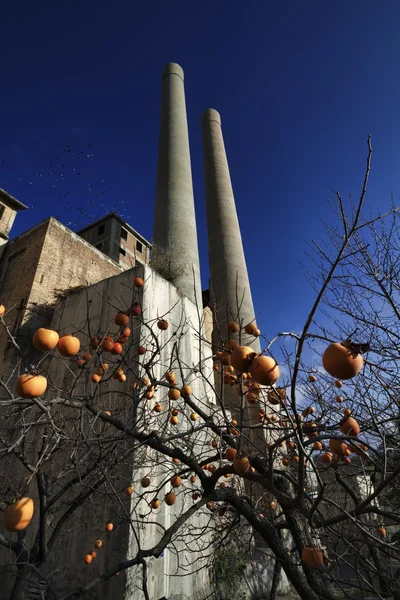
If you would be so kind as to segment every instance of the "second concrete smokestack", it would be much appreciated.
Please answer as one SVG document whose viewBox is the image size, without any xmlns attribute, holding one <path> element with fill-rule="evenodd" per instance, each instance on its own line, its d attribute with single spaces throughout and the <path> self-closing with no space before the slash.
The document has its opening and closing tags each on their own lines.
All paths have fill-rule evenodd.
<svg viewBox="0 0 400 600">
<path fill-rule="evenodd" d="M 208 109 L 202 115 L 201 120 L 203 136 L 204 169 L 207 212 L 209 256 L 211 286 L 214 306 L 214 320 L 222 335 L 226 335 L 226 323 L 230 320 L 242 320 L 244 325 L 254 320 L 254 310 L 248 275 L 230 175 L 221 126 L 221 119 L 219 113 L 213 109 Z M 259 351 L 259 340 L 254 340 L 251 345 L 255 351 Z"/>
<path fill-rule="evenodd" d="M 184 74 L 182 68 L 173 62 L 164 67 L 162 78 L 162 93 L 156 193 L 153 239 L 154 249 L 154 268 L 162 273 L 163 269 L 157 269 L 157 264 L 164 264 L 164 272 L 169 269 L 171 282 L 202 309 L 199 260 L 191 166 L 184 86 Z"/>
</svg>

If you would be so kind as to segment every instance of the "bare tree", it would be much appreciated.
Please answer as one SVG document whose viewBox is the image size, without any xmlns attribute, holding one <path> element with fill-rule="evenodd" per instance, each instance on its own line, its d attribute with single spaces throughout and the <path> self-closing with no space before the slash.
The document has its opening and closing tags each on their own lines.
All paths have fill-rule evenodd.
<svg viewBox="0 0 400 600">
<path fill-rule="evenodd" d="M 14 498 L 33 497 L 36 505 L 31 525 L 12 535 L 2 532 L 3 568 L 14 575 L 13 599 L 22 599 L 34 580 L 53 599 L 91 598 L 102 585 L 112 584 L 122 595 L 123 585 L 139 586 L 144 597 L 149 599 L 148 566 L 167 551 L 172 555 L 174 576 L 214 571 L 215 590 L 205 586 L 204 596 L 222 597 L 230 592 L 221 585 L 221 575 L 231 574 L 234 585 L 248 585 L 254 598 L 260 593 L 248 563 L 265 556 L 273 564 L 267 593 L 274 599 L 282 572 L 301 598 L 333 600 L 338 592 L 349 599 L 355 594 L 382 598 L 396 591 L 395 565 L 399 560 L 399 427 L 399 230 L 397 209 L 393 207 L 386 215 L 363 217 L 363 211 L 372 153 L 368 139 L 367 167 L 359 201 L 346 210 L 340 194 L 334 194 L 338 225 L 327 225 L 328 244 L 313 243 L 314 266 L 305 270 L 317 294 L 301 333 L 281 332 L 270 341 L 261 335 L 265 355 L 273 357 L 269 386 L 265 383 L 266 371 L 260 376 L 255 367 L 258 357 L 247 351 L 241 369 L 234 355 L 244 333 L 239 307 L 231 307 L 239 322 L 220 332 L 220 345 L 207 353 L 201 325 L 172 306 L 162 316 L 143 311 L 141 281 L 130 284 L 132 295 L 128 306 L 118 297 L 103 296 L 112 317 L 106 325 L 90 316 L 96 290 L 87 293 L 87 310 L 75 332 L 83 350 L 64 360 L 57 349 L 41 354 L 30 371 L 32 378 L 44 374 L 48 385 L 45 395 L 30 394 L 10 377 L 2 382 L 0 456 L 2 463 L 2 507 L 6 514 Z M 337 343 L 363 369 L 341 378 L 322 369 L 321 354 L 330 344 Z M 62 563 L 62 550 L 77 529 L 85 531 L 76 564 Z M 183 341 L 190 335 L 200 348 L 195 364 L 187 364 Z M 111 542 L 120 532 L 129 540 L 129 547 Z M 8 331 L 11 341 L 18 350 L 18 340 Z M 79 570 L 79 585 L 70 580 Z M 0 319 L 7 330 L 7 313 Z M 282 367 L 279 379 L 275 360 Z M 95 576 L 90 570 L 100 562 Z M 88 562 L 84 576 L 80 566 Z"/>
</svg>

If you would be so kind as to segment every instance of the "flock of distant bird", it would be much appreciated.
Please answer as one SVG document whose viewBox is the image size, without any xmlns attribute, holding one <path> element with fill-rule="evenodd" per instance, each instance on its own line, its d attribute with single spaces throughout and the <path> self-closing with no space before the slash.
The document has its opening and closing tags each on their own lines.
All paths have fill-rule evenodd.
<svg viewBox="0 0 400 600">
<path fill-rule="evenodd" d="M 34 201 L 43 197 L 43 188 L 47 187 L 46 197 L 55 198 L 51 206 L 56 208 L 56 214 L 52 215 L 69 227 L 79 229 L 110 212 L 116 212 L 127 222 L 130 218 L 124 205 L 124 201 L 117 197 L 117 189 L 109 185 L 106 180 L 106 173 L 116 169 L 103 167 L 97 173 L 93 166 L 92 142 L 74 151 L 72 140 L 68 142 L 55 142 L 40 149 L 40 154 L 37 158 L 39 168 L 36 174 L 29 177 L 19 177 L 19 180 L 26 183 L 25 199 L 20 198 L 28 204 L 30 210 L 42 210 L 47 207 L 29 203 L 29 197 Z M 0 177 L 2 167 L 7 168 L 7 159 L 0 158 Z M 38 142 L 33 139 L 32 144 L 38 146 Z M 42 187 L 39 192 L 38 185 Z M 12 194 L 13 190 L 7 190 Z"/>
</svg>

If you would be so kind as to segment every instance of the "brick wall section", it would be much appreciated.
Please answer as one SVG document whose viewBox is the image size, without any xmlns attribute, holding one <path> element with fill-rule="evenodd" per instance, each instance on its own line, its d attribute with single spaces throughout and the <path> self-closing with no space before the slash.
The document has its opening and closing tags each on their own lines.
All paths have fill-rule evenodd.
<svg viewBox="0 0 400 600">
<path fill-rule="evenodd" d="M 32 334 L 38 327 L 50 325 L 52 313 L 52 306 L 57 299 L 58 292 L 79 286 L 86 286 L 120 273 L 122 268 L 109 258 L 56 220 L 52 217 L 8 243 L 0 264 L 0 299 L 9 311 L 5 318 L 6 324 L 18 333 L 18 339 L 24 350 L 29 348 Z M 11 362 L 15 360 L 13 348 L 7 341 L 3 328 L 0 332 L 0 376 L 9 372 Z M 25 305 L 27 310 L 21 309 L 21 304 Z"/>
<path fill-rule="evenodd" d="M 123 269 L 103 253 L 64 226 L 54 219 L 50 217 L 49 225 L 37 269 L 37 275 L 33 284 L 31 295 L 31 302 L 41 302 L 44 298 L 49 302 L 53 303 L 57 298 L 56 291 L 71 288 L 82 285 L 91 285 L 99 281 L 120 273 Z"/>
</svg>

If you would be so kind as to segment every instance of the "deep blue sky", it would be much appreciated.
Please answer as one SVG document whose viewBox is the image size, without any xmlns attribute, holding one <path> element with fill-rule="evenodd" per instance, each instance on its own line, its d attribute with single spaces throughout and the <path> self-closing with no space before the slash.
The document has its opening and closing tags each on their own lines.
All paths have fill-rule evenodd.
<svg viewBox="0 0 400 600">
<path fill-rule="evenodd" d="M 260 0 L 140 2 L 92 0 L 63 2 L 3 2 L 0 10 L 1 36 L 0 186 L 32 208 L 18 216 L 12 235 L 18 235 L 51 214 L 75 230 L 107 212 L 113 207 L 147 238 L 151 240 L 157 149 L 161 72 L 165 62 L 176 61 L 184 68 L 203 282 L 206 288 L 208 272 L 199 114 L 211 106 L 220 111 L 256 309 L 265 316 L 264 332 L 270 335 L 280 329 L 299 328 L 315 295 L 297 267 L 309 240 L 324 237 L 319 217 L 334 219 L 325 200 L 331 197 L 331 188 L 339 189 L 345 198 L 360 191 L 365 164 L 367 134 L 372 134 L 374 154 L 368 201 L 376 211 L 387 209 L 392 192 L 397 202 L 400 192 L 400 139 L 399 130 L 400 54 L 399 50 L 400 8 L 399 0 L 271 1 Z M 70 141 L 69 152 L 62 152 Z"/>
</svg>

